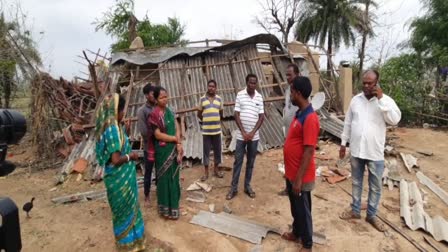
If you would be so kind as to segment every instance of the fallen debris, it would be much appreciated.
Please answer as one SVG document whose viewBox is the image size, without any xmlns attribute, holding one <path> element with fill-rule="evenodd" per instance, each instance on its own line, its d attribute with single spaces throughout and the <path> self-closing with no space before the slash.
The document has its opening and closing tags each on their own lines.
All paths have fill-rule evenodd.
<svg viewBox="0 0 448 252">
<path fill-rule="evenodd" d="M 448 193 L 441 188 L 430 179 L 421 172 L 417 172 L 417 177 L 421 183 L 425 185 L 439 197 L 444 202 L 448 205 Z"/>
<path fill-rule="evenodd" d="M 203 189 L 195 183 L 192 184 L 185 190 L 190 191 L 195 191 Z"/>
<path fill-rule="evenodd" d="M 329 184 L 333 184 L 343 181 L 347 179 L 347 177 L 338 175 L 334 175 L 336 176 L 331 176 L 326 178 L 326 180 L 327 180 Z"/>
<path fill-rule="evenodd" d="M 196 184 L 197 185 L 204 190 L 204 191 L 209 192 L 212 190 L 212 186 L 206 183 L 202 182 L 195 182 Z"/>
<path fill-rule="evenodd" d="M 278 171 L 283 175 L 285 175 L 285 165 L 282 163 L 278 163 Z"/>
<path fill-rule="evenodd" d="M 273 232 L 280 235 L 280 230 L 275 228 L 271 227 L 241 218 L 231 214 L 223 213 L 216 214 L 204 211 L 201 210 L 198 214 L 193 217 L 190 223 L 202 226 L 208 228 L 212 229 L 220 233 L 236 237 L 254 244 L 261 244 L 262 239 L 266 237 L 268 232 Z"/>
<path fill-rule="evenodd" d="M 407 183 L 404 179 L 400 183 L 400 216 L 404 218 L 406 224 L 410 229 L 414 231 L 418 229 L 422 229 L 429 233 L 433 236 L 435 240 L 448 242 L 448 222 L 440 216 L 436 216 L 432 219 L 424 210 L 422 197 L 418 188 L 416 182 Z"/>
<path fill-rule="evenodd" d="M 272 232 L 281 235 L 280 229 L 265 225 L 230 214 L 224 213 L 215 214 L 201 210 L 198 214 L 193 217 L 190 223 L 202 226 L 217 231 L 217 232 L 236 237 L 255 244 L 261 244 L 262 239 L 266 237 L 268 232 Z M 314 232 L 313 235 L 313 242 L 317 244 L 326 245 L 326 236 L 322 234 Z"/>
<path fill-rule="evenodd" d="M 215 204 L 209 204 L 209 208 L 210 212 L 215 213 Z"/>
<path fill-rule="evenodd" d="M 390 205 L 384 202 L 382 203 L 383 207 L 392 212 L 398 212 L 400 211 L 400 207 L 398 205 L 398 207 Z"/>
<path fill-rule="evenodd" d="M 392 191 L 394 187 L 399 187 L 399 182 L 402 178 L 399 172 L 396 159 L 386 159 L 385 162 L 385 171 L 384 169 L 382 180 L 383 178 L 383 185 L 387 185 L 389 190 Z"/>
<path fill-rule="evenodd" d="M 405 166 L 410 173 L 412 172 L 412 168 L 417 167 L 417 168 L 419 167 L 417 163 L 417 158 L 416 158 L 410 154 L 399 153 L 403 161 Z"/>
<path fill-rule="evenodd" d="M 223 207 L 223 212 L 227 213 L 228 214 L 232 214 L 233 211 L 232 210 L 228 205 L 226 202 Z"/>
<path fill-rule="evenodd" d="M 329 200 L 325 197 L 319 194 L 315 193 L 313 195 L 317 198 L 321 199 L 325 201 L 327 201 Z"/>
<path fill-rule="evenodd" d="M 189 196 L 185 199 L 188 201 L 198 203 L 205 203 L 206 199 L 205 193 L 199 192 L 194 191 L 194 192 L 189 193 Z"/>
<path fill-rule="evenodd" d="M 393 223 L 391 222 L 380 213 L 378 213 L 377 216 L 380 220 L 387 224 L 387 225 L 393 229 L 397 232 L 407 240 L 415 247 L 421 252 L 426 252 L 428 251 L 424 248 L 416 241 L 402 230 L 397 226 Z M 340 185 L 337 185 L 340 189 L 350 196 L 352 197 L 352 194 Z"/>
<path fill-rule="evenodd" d="M 340 182 L 347 179 L 347 178 L 351 177 L 351 173 L 348 171 L 344 169 L 334 168 L 331 169 L 327 166 L 319 166 L 316 170 L 316 176 L 320 176 L 325 177 L 328 183 L 333 184 Z"/>
<path fill-rule="evenodd" d="M 51 199 L 52 202 L 56 204 L 60 204 L 73 203 L 83 201 L 97 200 L 101 199 L 105 199 L 107 195 L 106 190 L 98 190 L 96 191 L 91 191 L 79 193 L 75 193 L 75 194 L 58 197 Z M 143 177 L 139 177 L 137 179 L 139 187 L 143 185 Z"/>
<path fill-rule="evenodd" d="M 417 153 L 427 156 L 433 156 L 434 155 L 432 151 L 417 151 Z"/>
</svg>

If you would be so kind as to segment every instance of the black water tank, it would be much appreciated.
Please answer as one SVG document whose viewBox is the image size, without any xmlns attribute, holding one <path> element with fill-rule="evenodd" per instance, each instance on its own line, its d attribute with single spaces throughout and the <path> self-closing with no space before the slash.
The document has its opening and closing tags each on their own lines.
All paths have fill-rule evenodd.
<svg viewBox="0 0 448 252">
<path fill-rule="evenodd" d="M 26 120 L 24 116 L 20 113 L 16 111 L 8 109 L 0 109 L 0 143 L 13 144 L 17 144 L 20 140 L 26 133 Z"/>
</svg>

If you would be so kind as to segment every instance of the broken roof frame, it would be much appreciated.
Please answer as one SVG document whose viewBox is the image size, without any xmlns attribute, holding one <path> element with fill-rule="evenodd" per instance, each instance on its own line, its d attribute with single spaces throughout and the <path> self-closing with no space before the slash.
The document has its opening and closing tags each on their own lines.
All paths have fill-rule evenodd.
<svg viewBox="0 0 448 252">
<path fill-rule="evenodd" d="M 286 74 L 284 70 L 288 64 L 294 62 L 298 63 L 304 76 L 309 74 L 303 58 L 292 57 L 275 36 L 268 34 L 259 34 L 240 41 L 234 41 L 221 46 L 211 47 L 176 47 L 162 48 L 155 50 L 139 50 L 116 53 L 112 55 L 112 70 L 132 76 L 133 80 L 128 82 L 125 77 L 120 83 L 125 86 L 127 99 L 127 116 L 133 119 L 131 141 L 141 141 L 136 124 L 136 114 L 139 107 L 145 103 L 145 99 L 142 93 L 143 86 L 149 82 L 164 86 L 170 95 L 170 105 L 179 115 L 182 127 L 182 135 L 186 137 L 183 143 L 186 158 L 202 159 L 202 137 L 200 123 L 195 112 L 200 97 L 205 94 L 207 81 L 212 78 L 218 82 L 218 94 L 224 99 L 223 143 L 230 142 L 232 132 L 237 129 L 233 119 L 233 107 L 236 95 L 239 91 L 245 88 L 245 78 L 247 74 L 253 73 L 258 77 L 259 83 L 258 90 L 265 98 L 265 121 L 263 126 L 260 130 L 261 135 L 260 150 L 282 147 L 284 139 L 282 128 L 283 121 L 282 116 L 284 87 L 286 86 Z M 270 62 L 272 76 L 271 81 L 267 80 L 265 70 L 267 61 Z M 270 53 L 264 53 L 268 49 Z"/>
</svg>

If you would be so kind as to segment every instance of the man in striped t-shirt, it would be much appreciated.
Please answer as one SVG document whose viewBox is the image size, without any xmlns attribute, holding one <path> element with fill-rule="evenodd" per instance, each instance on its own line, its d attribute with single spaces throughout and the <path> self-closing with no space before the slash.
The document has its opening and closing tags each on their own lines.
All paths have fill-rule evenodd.
<svg viewBox="0 0 448 252">
<path fill-rule="evenodd" d="M 201 177 L 201 181 L 207 180 L 209 175 L 208 171 L 210 150 L 213 149 L 214 157 L 214 175 L 219 178 L 223 177 L 222 173 L 218 171 L 218 166 L 221 162 L 221 119 L 223 116 L 223 101 L 221 97 L 216 94 L 217 84 L 215 80 L 209 80 L 207 86 L 207 93 L 200 98 L 198 109 L 198 116 L 202 121 L 203 145 L 203 162 L 205 169 L 204 177 Z"/>
<path fill-rule="evenodd" d="M 253 74 L 249 74 L 246 78 L 247 87 L 237 94 L 235 105 L 235 120 L 239 129 L 237 132 L 237 141 L 235 153 L 235 160 L 233 168 L 233 174 L 231 188 L 226 197 L 227 201 L 236 196 L 238 189 L 238 183 L 244 158 L 244 153 L 247 152 L 246 175 L 245 173 L 244 191 L 249 197 L 254 198 L 255 194 L 250 185 L 254 163 L 256 158 L 259 136 L 259 131 L 264 119 L 264 108 L 262 95 L 256 91 L 257 81 L 257 76 Z"/>
</svg>

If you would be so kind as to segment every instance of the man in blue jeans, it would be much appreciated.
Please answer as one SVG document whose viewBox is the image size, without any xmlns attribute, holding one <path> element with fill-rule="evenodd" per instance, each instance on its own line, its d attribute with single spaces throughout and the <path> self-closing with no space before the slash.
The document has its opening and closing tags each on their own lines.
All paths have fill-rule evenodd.
<svg viewBox="0 0 448 252">
<path fill-rule="evenodd" d="M 262 95 L 256 91 L 257 81 L 257 76 L 253 74 L 248 74 L 246 77 L 247 88 L 237 94 L 235 105 L 235 120 L 239 129 L 237 132 L 237 141 L 235 153 L 235 160 L 233 168 L 233 172 L 231 188 L 226 197 L 227 201 L 235 197 L 238 191 L 238 182 L 241 171 L 245 153 L 247 152 L 246 174 L 245 173 L 244 191 L 250 198 L 255 198 L 255 194 L 250 185 L 254 165 L 257 151 L 259 136 L 259 131 L 264 119 L 264 107 Z"/>
<path fill-rule="evenodd" d="M 345 220 L 356 219 L 360 219 L 362 190 L 364 173 L 366 166 L 369 174 L 368 179 L 369 190 L 368 197 L 368 204 L 366 220 L 368 222 L 380 232 L 384 232 L 385 228 L 376 216 L 381 195 L 382 183 L 382 177 L 384 169 L 384 151 L 386 136 L 386 125 L 397 125 L 401 118 L 401 112 L 393 99 L 383 93 L 379 85 L 379 73 L 374 70 L 369 70 L 363 74 L 363 92 L 353 97 L 346 115 L 343 132 L 341 138 L 340 158 L 343 159 L 346 154 L 346 144 L 350 143 L 351 162 L 352 174 L 352 195 L 353 199 L 351 211 L 343 212 L 339 217 Z"/>
</svg>

